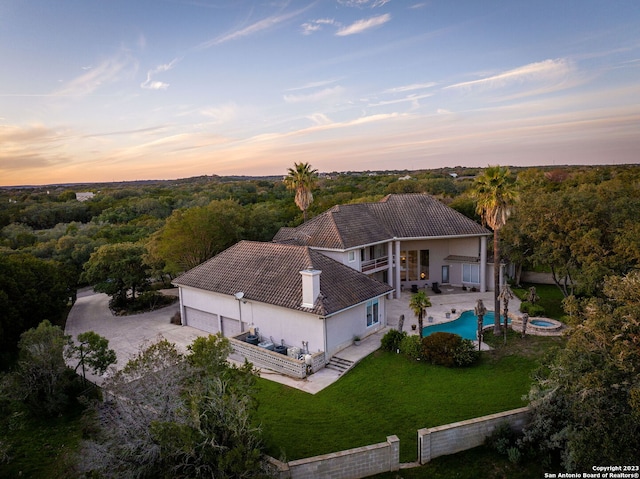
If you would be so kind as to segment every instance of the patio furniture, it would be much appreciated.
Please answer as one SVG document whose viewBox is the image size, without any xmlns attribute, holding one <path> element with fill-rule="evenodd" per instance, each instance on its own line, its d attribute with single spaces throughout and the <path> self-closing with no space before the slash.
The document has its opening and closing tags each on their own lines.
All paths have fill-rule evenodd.
<svg viewBox="0 0 640 479">
<path fill-rule="evenodd" d="M 412 284 L 411 287 L 411 292 L 413 293 L 417 293 L 418 291 L 418 286 L 416 284 Z"/>
<path fill-rule="evenodd" d="M 438 286 L 438 282 L 433 282 L 432 287 L 433 292 L 435 292 L 437 294 L 441 294 L 441 291 Z"/>
</svg>

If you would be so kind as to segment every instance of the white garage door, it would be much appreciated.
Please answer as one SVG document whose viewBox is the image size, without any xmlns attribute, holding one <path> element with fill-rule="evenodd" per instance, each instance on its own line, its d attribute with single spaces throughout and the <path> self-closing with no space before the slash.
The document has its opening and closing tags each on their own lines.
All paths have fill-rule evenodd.
<svg viewBox="0 0 640 479">
<path fill-rule="evenodd" d="M 222 316 L 222 321 L 223 335 L 226 337 L 231 337 L 240 334 L 241 330 L 239 321 L 238 320 Z"/>
<path fill-rule="evenodd" d="M 218 315 L 187 307 L 185 307 L 185 316 L 186 318 L 185 325 L 193 327 L 214 334 L 219 331 L 218 319 Z"/>
</svg>

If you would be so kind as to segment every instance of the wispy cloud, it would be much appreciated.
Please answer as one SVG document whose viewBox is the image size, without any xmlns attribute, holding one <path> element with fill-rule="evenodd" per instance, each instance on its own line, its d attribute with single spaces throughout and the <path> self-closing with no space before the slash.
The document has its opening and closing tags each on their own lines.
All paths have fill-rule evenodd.
<svg viewBox="0 0 640 479">
<path fill-rule="evenodd" d="M 227 123 L 233 120 L 237 117 L 238 108 L 235 103 L 231 102 L 223 105 L 213 107 L 207 107 L 200 110 L 200 113 L 204 116 L 213 120 L 214 124 L 220 124 Z"/>
<path fill-rule="evenodd" d="M 303 35 L 309 35 L 313 33 L 322 29 L 324 25 L 328 25 L 337 27 L 341 26 L 340 22 L 335 21 L 337 20 L 326 18 L 312 20 L 301 25 Z"/>
<path fill-rule="evenodd" d="M 463 88 L 468 89 L 479 88 L 490 89 L 501 88 L 518 83 L 522 83 L 546 81 L 559 81 L 564 79 L 572 72 L 573 68 L 570 62 L 565 59 L 559 59 L 553 60 L 550 59 L 539 62 L 533 63 L 481 79 L 458 83 L 445 87 L 445 89 Z"/>
<path fill-rule="evenodd" d="M 359 20 L 355 22 L 350 25 L 340 28 L 336 34 L 338 36 L 345 36 L 362 33 L 367 30 L 371 29 L 386 23 L 391 20 L 391 14 L 384 14 L 366 19 Z"/>
<path fill-rule="evenodd" d="M 171 70 L 177 62 L 177 59 L 173 59 L 170 63 L 158 65 L 155 69 L 147 71 L 147 77 L 145 81 L 141 83 L 140 87 L 144 89 L 159 90 L 166 90 L 169 86 L 169 84 L 164 82 L 159 81 L 155 81 L 152 79 L 156 74 L 165 72 Z"/>
<path fill-rule="evenodd" d="M 308 89 L 317 88 L 335 83 L 338 79 L 331 79 L 327 80 L 322 80 L 314 82 L 311 82 L 304 85 L 297 87 L 293 87 L 286 90 L 288 91 L 296 91 Z"/>
<path fill-rule="evenodd" d="M 253 23 L 245 27 L 229 32 L 199 45 L 199 48 L 208 48 L 255 34 L 272 28 L 299 15 L 308 9 L 311 5 L 306 7 L 292 12 L 277 15 L 273 15 Z"/>
<path fill-rule="evenodd" d="M 351 7 L 361 7 L 359 8 L 366 7 L 375 8 L 383 6 L 392 0 L 338 0 L 338 3 L 344 6 Z"/>
<path fill-rule="evenodd" d="M 384 93 L 401 93 L 411 91 L 426 89 L 434 87 L 437 84 L 434 82 L 427 82 L 429 83 L 410 84 L 392 88 L 385 90 Z"/>
<path fill-rule="evenodd" d="M 137 63 L 133 57 L 126 52 L 120 52 L 112 57 L 102 61 L 101 63 L 87 71 L 81 75 L 66 83 L 64 87 L 54 93 L 55 96 L 84 96 L 92 93 L 102 86 L 118 81 L 124 76 L 132 74 L 137 68 Z"/>
<path fill-rule="evenodd" d="M 328 98 L 335 97 L 341 94 L 344 90 L 344 88 L 338 85 L 331 88 L 327 88 L 308 94 L 298 94 L 284 95 L 284 101 L 287 103 L 292 103 L 315 102 L 325 100 Z"/>
</svg>

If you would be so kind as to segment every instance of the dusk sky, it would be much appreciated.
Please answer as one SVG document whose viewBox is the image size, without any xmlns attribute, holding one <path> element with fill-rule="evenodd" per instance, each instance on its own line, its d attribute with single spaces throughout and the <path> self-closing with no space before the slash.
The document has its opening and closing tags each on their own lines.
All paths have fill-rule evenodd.
<svg viewBox="0 0 640 479">
<path fill-rule="evenodd" d="M 0 186 L 14 185 L 180 178 L 202 175 L 282 175 L 295 162 L 306 161 L 321 172 L 435 168 L 447 166 L 602 164 L 640 163 L 640 1 L 636 0 L 414 0 L 321 0 L 317 1 L 169 0 L 3 0 L 0 6 Z"/>
</svg>

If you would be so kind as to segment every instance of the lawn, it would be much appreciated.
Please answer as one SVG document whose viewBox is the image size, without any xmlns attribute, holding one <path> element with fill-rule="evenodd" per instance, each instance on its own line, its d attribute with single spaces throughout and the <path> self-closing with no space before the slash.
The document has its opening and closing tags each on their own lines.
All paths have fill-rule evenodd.
<svg viewBox="0 0 640 479">
<path fill-rule="evenodd" d="M 521 299 L 525 298 L 530 286 L 536 286 L 536 293 L 540 298 L 537 304 L 538 304 L 544 307 L 546 316 L 560 321 L 565 314 L 561 304 L 564 297 L 562 292 L 556 285 L 538 284 L 523 284 L 521 288 L 514 288 L 514 292 Z"/>
<path fill-rule="evenodd" d="M 513 335 L 507 348 L 514 348 L 514 353 L 483 353 L 482 361 L 476 366 L 466 369 L 451 369 L 412 361 L 401 355 L 379 351 L 372 354 L 334 384 L 314 396 L 264 379 L 259 381 L 258 418 L 262 425 L 264 438 L 269 454 L 279 459 L 293 460 L 386 441 L 387 436 L 397 434 L 401 443 L 400 462 L 415 462 L 417 455 L 417 430 L 481 416 L 520 407 L 526 404 L 522 398 L 529 390 L 530 374 L 547 348 L 554 344 L 553 340 L 528 337 L 523 341 Z M 526 353 L 518 354 L 518 343 L 527 344 Z"/>
</svg>

